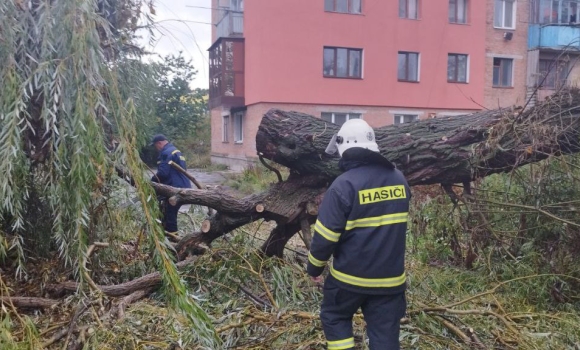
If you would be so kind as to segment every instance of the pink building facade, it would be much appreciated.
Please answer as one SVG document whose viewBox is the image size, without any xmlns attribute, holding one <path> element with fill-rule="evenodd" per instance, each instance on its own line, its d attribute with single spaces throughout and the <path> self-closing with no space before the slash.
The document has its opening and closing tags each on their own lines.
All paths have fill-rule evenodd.
<svg viewBox="0 0 580 350">
<path fill-rule="evenodd" d="M 464 114 L 485 108 L 523 104 L 529 89 L 530 67 L 528 63 L 530 2 L 526 0 L 403 0 L 395 1 L 373 0 L 295 0 L 290 2 L 267 0 L 213 0 L 213 44 L 210 50 L 210 104 L 212 123 L 212 162 L 228 164 L 231 168 L 241 168 L 256 159 L 255 137 L 262 115 L 271 108 L 299 111 L 339 124 L 351 118 L 363 118 L 374 127 L 448 115 Z"/>
</svg>

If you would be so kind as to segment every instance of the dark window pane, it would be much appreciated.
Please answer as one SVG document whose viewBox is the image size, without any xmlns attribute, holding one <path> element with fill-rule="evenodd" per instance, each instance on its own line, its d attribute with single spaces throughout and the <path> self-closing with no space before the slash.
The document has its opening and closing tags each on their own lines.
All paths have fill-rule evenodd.
<svg viewBox="0 0 580 350">
<path fill-rule="evenodd" d="M 334 55 L 335 53 L 335 49 L 326 48 L 324 49 L 323 68 L 323 72 L 325 76 L 334 76 L 335 74 L 335 59 Z"/>
<path fill-rule="evenodd" d="M 498 66 L 494 66 L 493 69 L 493 86 L 499 86 L 500 77 L 500 69 Z"/>
<path fill-rule="evenodd" d="M 408 79 L 412 81 L 418 81 L 418 64 L 419 66 L 418 59 L 418 54 L 414 53 L 410 53 L 409 56 L 409 61 L 408 63 L 409 67 L 408 71 L 409 75 Z"/>
<path fill-rule="evenodd" d="M 455 81 L 456 77 L 456 70 L 457 66 L 456 59 L 456 55 L 450 55 L 452 54 L 448 55 L 448 78 L 447 76 L 448 81 Z"/>
<path fill-rule="evenodd" d="M 494 26 L 497 27 L 503 27 L 503 16 L 504 12 L 503 10 L 504 4 L 503 0 L 495 0 L 494 13 Z"/>
<path fill-rule="evenodd" d="M 334 113 L 334 123 L 340 126 L 346 122 L 346 117 L 348 116 L 344 113 Z"/>
<path fill-rule="evenodd" d="M 336 12 L 341 12 L 345 13 L 348 12 L 348 0 L 336 0 Z"/>
<path fill-rule="evenodd" d="M 457 58 L 457 81 L 460 82 L 467 82 L 467 55 L 458 55 Z"/>
<path fill-rule="evenodd" d="M 350 13 L 359 14 L 361 13 L 361 0 L 350 0 Z"/>
<path fill-rule="evenodd" d="M 337 72 L 336 76 L 339 77 L 346 77 L 347 75 L 347 68 L 348 50 L 346 49 L 341 48 L 337 49 Z"/>
<path fill-rule="evenodd" d="M 413 19 L 417 19 L 418 17 L 418 0 L 407 0 L 408 2 L 408 18 Z"/>
<path fill-rule="evenodd" d="M 514 9 L 515 3 L 509 0 L 505 0 L 504 26 L 508 28 L 512 28 L 513 26 L 513 19 Z"/>
<path fill-rule="evenodd" d="M 357 113 L 350 113 L 349 116 L 349 120 L 352 119 L 359 119 L 361 118 L 361 114 Z"/>
<path fill-rule="evenodd" d="M 334 1 L 336 0 L 325 0 L 324 7 L 325 5 L 325 11 L 334 11 Z"/>
<path fill-rule="evenodd" d="M 361 64 L 360 66 L 361 58 L 361 51 L 355 50 L 350 50 L 349 55 L 349 76 L 352 77 L 360 77 L 361 75 Z"/>
<path fill-rule="evenodd" d="M 467 6 L 468 0 L 456 0 L 458 1 L 457 6 L 457 18 L 456 22 L 459 23 L 463 23 L 461 24 L 467 23 Z"/>
<path fill-rule="evenodd" d="M 332 113 L 322 112 L 324 113 L 321 113 L 322 120 L 323 120 L 330 123 L 332 122 Z"/>
<path fill-rule="evenodd" d="M 501 74 L 501 85 L 507 87 L 512 86 L 512 60 L 510 59 L 504 59 L 503 61 L 502 59 Z"/>
<path fill-rule="evenodd" d="M 456 1 L 458 0 L 449 0 L 449 21 L 453 23 L 457 21 L 456 16 L 456 12 L 457 8 Z"/>
<path fill-rule="evenodd" d="M 404 53 L 399 53 L 398 56 L 398 79 L 401 80 L 405 80 L 407 79 L 406 68 L 406 56 L 408 56 Z"/>
<path fill-rule="evenodd" d="M 407 16 L 407 0 L 399 0 L 399 17 L 402 18 L 406 18 Z"/>
</svg>

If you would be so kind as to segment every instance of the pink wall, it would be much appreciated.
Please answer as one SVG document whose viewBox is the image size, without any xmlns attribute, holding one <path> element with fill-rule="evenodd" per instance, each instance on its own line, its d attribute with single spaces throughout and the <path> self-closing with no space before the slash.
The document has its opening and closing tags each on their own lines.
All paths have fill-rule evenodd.
<svg viewBox="0 0 580 350">
<path fill-rule="evenodd" d="M 354 105 L 433 108 L 481 109 L 471 99 L 483 104 L 485 56 L 486 1 L 470 1 L 468 25 L 448 24 L 448 0 L 421 0 L 421 20 L 398 19 L 398 0 L 363 0 L 363 15 L 340 14 L 324 12 L 324 0 L 255 0 L 246 2 L 244 24 L 246 52 L 246 105 L 262 102 L 329 104 L 336 105 Z M 324 78 L 322 74 L 323 46 L 337 46 L 363 49 L 363 80 Z M 397 82 L 397 51 L 421 52 L 420 83 Z M 470 75 L 468 84 L 447 83 L 447 53 L 470 54 Z"/>
</svg>

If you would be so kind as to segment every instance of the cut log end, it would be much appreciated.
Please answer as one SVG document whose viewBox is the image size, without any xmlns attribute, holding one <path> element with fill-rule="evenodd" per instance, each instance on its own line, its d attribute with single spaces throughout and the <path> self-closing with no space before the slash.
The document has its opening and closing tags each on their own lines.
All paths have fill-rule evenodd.
<svg viewBox="0 0 580 350">
<path fill-rule="evenodd" d="M 318 215 L 318 206 L 316 203 L 312 202 L 308 202 L 306 206 L 306 211 L 309 215 L 316 216 Z"/>
<path fill-rule="evenodd" d="M 265 206 L 264 205 L 260 203 L 261 204 L 257 204 L 255 208 L 256 210 L 256 212 L 260 213 L 264 212 L 265 208 Z"/>
<path fill-rule="evenodd" d="M 211 227 L 211 223 L 209 219 L 208 221 L 207 219 L 203 221 L 201 226 L 201 230 L 203 233 L 207 233 L 209 232 Z"/>
</svg>

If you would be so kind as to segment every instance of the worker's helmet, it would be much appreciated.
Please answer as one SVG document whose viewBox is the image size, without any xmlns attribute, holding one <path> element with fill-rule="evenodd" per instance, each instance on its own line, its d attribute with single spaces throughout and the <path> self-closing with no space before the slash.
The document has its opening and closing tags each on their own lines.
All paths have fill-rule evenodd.
<svg viewBox="0 0 580 350">
<path fill-rule="evenodd" d="M 379 152 L 378 144 L 376 143 L 374 130 L 362 119 L 350 119 L 344 123 L 338 133 L 333 136 L 326 150 L 326 153 L 333 154 L 338 150 L 340 157 L 348 149 L 357 147 L 368 149 L 375 152 Z"/>
</svg>

